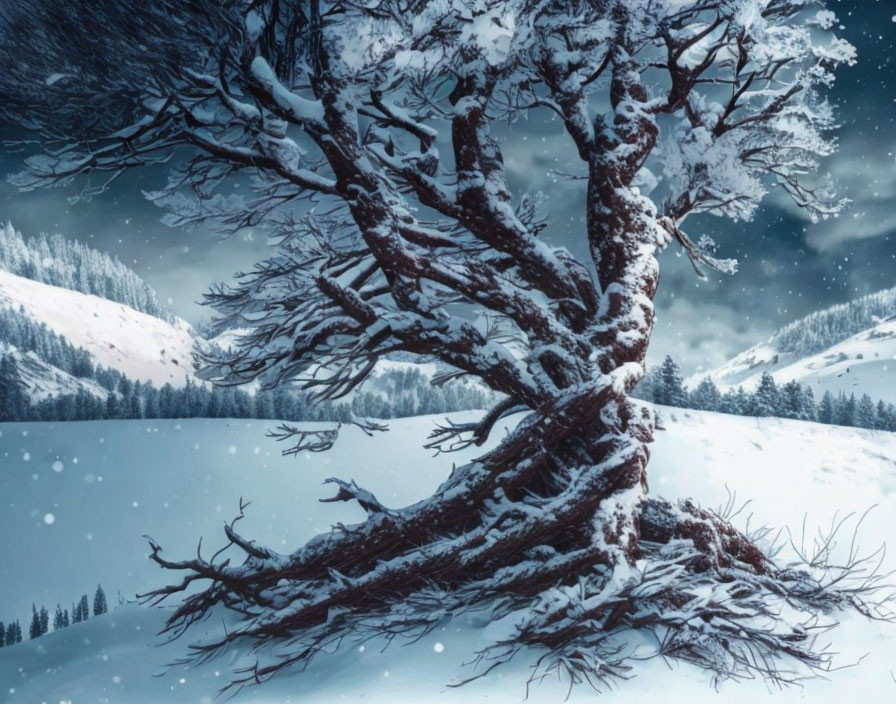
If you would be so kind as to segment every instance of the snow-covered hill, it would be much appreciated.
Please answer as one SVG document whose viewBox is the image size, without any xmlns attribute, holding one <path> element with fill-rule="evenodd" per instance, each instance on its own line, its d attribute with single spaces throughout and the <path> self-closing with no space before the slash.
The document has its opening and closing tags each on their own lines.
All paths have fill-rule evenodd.
<svg viewBox="0 0 896 704">
<path fill-rule="evenodd" d="M 134 380 L 151 381 L 158 386 L 167 382 L 181 387 L 192 374 L 192 360 L 193 348 L 199 338 L 185 321 L 177 318 L 173 324 L 124 305 L 101 298 L 31 280 L 0 270 L 0 307 L 22 308 L 28 316 L 66 338 L 72 345 L 86 349 L 96 364 L 115 369 Z"/>
<path fill-rule="evenodd" d="M 77 378 L 42 360 L 33 352 L 24 353 L 12 346 L 0 341 L 0 355 L 10 355 L 15 359 L 21 380 L 25 385 L 27 394 L 32 401 L 39 401 L 50 396 L 57 396 L 65 394 L 76 394 L 81 390 L 96 396 L 105 397 L 108 392 L 93 380 Z"/>
<path fill-rule="evenodd" d="M 723 365 L 708 372 L 698 372 L 685 381 L 691 389 L 703 378 L 710 376 L 722 392 L 742 385 L 748 391 L 754 389 L 763 373 L 768 371 L 780 384 L 794 379 L 812 387 L 817 400 L 826 391 L 860 395 L 866 393 L 873 398 L 896 403 L 896 318 L 878 320 L 862 331 L 810 354 L 801 354 L 787 350 L 777 335 L 741 353 Z"/>
<path fill-rule="evenodd" d="M 145 532 L 161 543 L 169 557 L 190 556 L 200 535 L 206 555 L 221 545 L 222 523 L 234 515 L 239 497 L 252 501 L 241 532 L 286 552 L 334 523 L 360 521 L 363 512 L 352 504 L 320 504 L 315 500 L 333 493 L 320 482 L 330 475 L 353 477 L 390 505 L 403 505 L 427 495 L 458 464 L 483 449 L 475 447 L 455 457 L 433 457 L 419 446 L 436 417 L 394 420 L 390 432 L 369 438 L 349 428 L 331 453 L 282 458 L 275 444 L 264 438 L 266 423 L 239 421 L 121 421 L 51 424 L 6 424 L 0 427 L 0 534 L 13 537 L 0 542 L 0 619 L 27 618 L 32 602 L 63 605 L 102 582 L 114 605 L 117 590 L 128 596 L 170 579 L 146 560 Z M 690 496 L 711 507 L 726 502 L 728 486 L 753 504 L 739 518 L 800 530 L 806 512 L 808 532 L 840 515 L 879 504 L 864 522 L 860 542 L 869 549 L 896 537 L 896 435 L 794 421 L 748 418 L 663 408 L 665 431 L 658 434 L 649 471 L 652 492 L 672 498 Z M 163 667 L 184 653 L 186 641 L 155 648 L 164 613 L 130 604 L 99 618 L 0 651 L 0 702 L 98 702 L 137 704 L 209 704 L 240 654 L 193 669 Z M 490 639 L 490 630 L 465 619 L 450 624 L 412 645 L 350 647 L 315 660 L 307 671 L 284 676 L 235 697 L 236 702 L 329 704 L 333 702 L 524 702 L 530 661 L 524 657 L 461 689 L 445 687 L 467 672 L 462 664 Z M 893 701 L 896 691 L 892 676 L 896 627 L 850 616 L 830 636 L 840 664 L 861 663 L 801 688 L 770 693 L 762 681 L 722 684 L 726 704 L 762 701 L 840 704 L 860 694 L 869 703 Z M 607 704 L 660 701 L 671 704 L 720 701 L 706 674 L 684 665 L 653 660 L 635 669 L 635 679 L 600 697 Z M 555 704 L 565 699 L 566 686 L 551 679 L 531 688 L 528 702 Z M 596 702 L 594 692 L 582 687 L 572 691 L 571 702 Z"/>
</svg>

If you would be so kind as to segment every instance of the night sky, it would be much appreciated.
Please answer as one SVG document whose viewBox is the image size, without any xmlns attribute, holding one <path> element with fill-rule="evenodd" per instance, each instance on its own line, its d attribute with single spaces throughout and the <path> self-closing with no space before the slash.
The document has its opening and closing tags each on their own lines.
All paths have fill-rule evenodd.
<svg viewBox="0 0 896 704">
<path fill-rule="evenodd" d="M 858 65 L 840 70 L 833 95 L 842 127 L 838 133 L 840 152 L 826 164 L 852 205 L 839 219 L 812 225 L 779 196 L 770 196 L 753 222 L 733 223 L 709 216 L 687 220 L 686 229 L 694 239 L 705 233 L 717 239 L 720 256 L 739 258 L 741 269 L 734 277 L 714 275 L 701 282 L 675 245 L 662 255 L 661 285 L 657 298 L 658 322 L 650 357 L 653 362 L 669 352 L 678 358 L 687 372 L 716 365 L 771 334 L 778 327 L 809 312 L 896 284 L 896 45 L 896 4 L 891 0 L 835 0 L 827 3 L 843 24 L 838 33 L 858 47 Z M 193 322 L 210 312 L 195 304 L 212 281 L 222 280 L 267 255 L 264 239 L 249 232 L 223 242 L 203 228 L 188 232 L 167 228 L 160 222 L 163 212 L 142 198 L 142 190 L 159 188 L 166 178 L 163 170 L 142 170 L 125 175 L 106 193 L 87 203 L 68 204 L 72 192 L 60 188 L 23 194 L 0 180 L 0 221 L 9 220 L 26 235 L 56 231 L 116 255 L 140 273 L 177 312 Z M 559 136 L 559 126 L 530 124 L 524 137 L 505 142 L 506 166 L 516 186 L 546 189 L 555 217 L 548 237 L 583 253 L 581 187 L 538 176 L 550 168 L 573 164 L 568 141 Z M 0 152 L 0 173 L 14 171 L 21 155 Z M 13 136 L 0 125 L 0 138 Z"/>
</svg>

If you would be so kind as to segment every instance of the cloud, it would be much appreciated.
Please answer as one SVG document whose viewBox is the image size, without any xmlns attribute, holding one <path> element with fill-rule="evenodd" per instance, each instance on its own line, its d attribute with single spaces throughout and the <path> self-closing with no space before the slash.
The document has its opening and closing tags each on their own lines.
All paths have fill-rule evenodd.
<svg viewBox="0 0 896 704">
<path fill-rule="evenodd" d="M 856 138 L 846 141 L 838 154 L 829 161 L 827 165 L 840 193 L 852 201 L 840 216 L 812 224 L 804 211 L 799 208 L 779 188 L 772 199 L 772 203 L 806 222 L 806 243 L 816 251 L 825 252 L 834 249 L 847 242 L 883 236 L 896 232 L 896 211 L 893 204 L 896 199 L 896 142 L 875 143 L 865 139 Z"/>
<path fill-rule="evenodd" d="M 667 354 L 676 359 L 686 374 L 712 369 L 722 364 L 740 352 L 769 337 L 774 331 L 774 326 L 766 319 L 746 316 L 726 302 L 719 302 L 714 294 L 707 292 L 705 299 L 694 296 L 687 298 L 677 296 L 659 304 L 657 310 L 657 320 L 648 355 L 648 366 L 658 365 Z"/>
</svg>

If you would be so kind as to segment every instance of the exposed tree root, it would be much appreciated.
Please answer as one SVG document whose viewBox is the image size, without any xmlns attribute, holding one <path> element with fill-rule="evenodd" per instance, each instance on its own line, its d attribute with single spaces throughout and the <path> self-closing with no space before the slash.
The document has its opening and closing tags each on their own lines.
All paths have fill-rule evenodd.
<svg viewBox="0 0 896 704">
<path fill-rule="evenodd" d="M 852 551 L 845 565 L 831 567 L 831 538 L 795 566 L 778 567 L 751 538 L 734 528 L 726 517 L 685 501 L 677 505 L 643 495 L 643 475 L 648 455 L 639 424 L 631 423 L 628 434 L 596 434 L 597 443 L 586 442 L 581 432 L 541 433 L 537 418 L 516 429 L 497 449 L 456 471 L 431 499 L 403 510 L 386 509 L 369 491 L 338 479 L 335 500 L 356 500 L 370 515 L 364 524 L 340 527 L 289 556 L 281 556 L 238 535 L 234 522 L 225 529 L 231 546 L 246 554 L 242 565 L 202 557 L 176 563 L 163 558 L 161 547 L 152 542 L 152 559 L 165 568 L 187 572 L 182 582 L 144 595 L 154 604 L 187 591 L 164 630 L 176 638 L 220 605 L 240 615 L 236 626 L 216 639 L 193 644 L 187 661 L 209 659 L 237 642 L 264 648 L 265 655 L 251 669 L 237 671 L 228 689 L 256 683 L 288 667 L 307 664 L 317 653 L 335 648 L 345 639 L 420 637 L 449 618 L 476 609 L 493 619 L 512 618 L 513 634 L 478 654 L 474 679 L 525 650 L 538 653 L 537 673 L 564 673 L 572 684 L 589 681 L 594 687 L 628 675 L 633 662 L 649 655 L 680 659 L 711 670 L 718 679 L 760 676 L 785 684 L 830 667 L 830 654 L 816 647 L 816 635 L 833 625 L 832 610 L 852 607 L 871 617 L 891 619 L 886 583 L 875 564 Z M 657 645 L 648 653 L 627 646 L 626 631 L 651 633 Z M 546 483 L 537 470 L 549 463 L 553 481 Z M 208 581 L 203 591 L 188 593 L 197 581 Z"/>
</svg>

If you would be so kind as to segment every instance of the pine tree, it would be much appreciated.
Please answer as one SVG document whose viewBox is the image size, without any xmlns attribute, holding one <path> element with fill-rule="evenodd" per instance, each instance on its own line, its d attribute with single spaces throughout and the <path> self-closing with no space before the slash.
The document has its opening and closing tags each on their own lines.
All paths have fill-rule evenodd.
<svg viewBox="0 0 896 704">
<path fill-rule="evenodd" d="M 58 603 L 53 618 L 53 630 L 56 631 L 61 629 L 65 627 L 64 613 L 61 607 Z"/>
<path fill-rule="evenodd" d="M 857 419 L 857 405 L 855 395 L 852 393 L 848 399 L 841 393 L 838 397 L 836 406 L 835 417 L 835 423 L 842 426 L 855 427 Z"/>
<path fill-rule="evenodd" d="M 82 596 L 79 605 L 80 610 L 81 614 L 81 620 L 86 621 L 90 617 L 89 604 L 88 598 L 86 594 Z"/>
<path fill-rule="evenodd" d="M 221 417 L 221 392 L 219 387 L 213 386 L 209 395 L 206 410 L 206 417 L 211 418 L 217 418 Z M 278 417 L 284 418 L 286 417 L 278 413 Z"/>
<path fill-rule="evenodd" d="M 120 412 L 118 398 L 114 392 L 110 392 L 107 396 L 105 405 L 104 418 L 109 419 L 115 419 L 119 417 Z"/>
<path fill-rule="evenodd" d="M 32 604 L 32 617 L 29 629 L 29 635 L 30 639 L 36 639 L 42 635 L 40 615 L 37 610 L 36 605 Z"/>
<path fill-rule="evenodd" d="M 799 382 L 793 380 L 788 382 L 781 388 L 779 393 L 780 403 L 780 412 L 783 417 L 801 420 L 813 420 L 815 415 L 814 400 L 811 396 L 811 389 L 808 389 L 808 397 L 807 392 Z"/>
<path fill-rule="evenodd" d="M 666 356 L 660 368 L 658 382 L 654 388 L 653 400 L 656 404 L 680 407 L 686 406 L 687 396 L 684 389 L 679 367 L 671 356 Z"/>
<path fill-rule="evenodd" d="M 868 394 L 863 394 L 856 408 L 856 425 L 861 428 L 872 429 L 875 427 L 876 416 L 874 403 Z"/>
<path fill-rule="evenodd" d="M 82 621 L 80 607 L 80 603 L 73 602 L 72 607 L 72 624 L 78 623 Z"/>
<path fill-rule="evenodd" d="M 650 401 L 654 400 L 655 390 L 659 380 L 659 367 L 650 367 L 632 392 L 632 395 L 641 399 Z"/>
<path fill-rule="evenodd" d="M 891 431 L 896 430 L 896 408 L 891 404 L 886 403 L 881 399 L 877 405 L 875 416 L 875 428 L 880 430 Z"/>
<path fill-rule="evenodd" d="M 818 414 L 818 422 L 826 424 L 834 424 L 835 420 L 835 401 L 830 391 L 825 391 L 825 392 L 819 405 Z"/>
<path fill-rule="evenodd" d="M 0 359 L 0 422 L 17 421 L 25 420 L 29 406 L 24 383 L 21 379 L 16 361 L 11 355 L 3 355 Z"/>
<path fill-rule="evenodd" d="M 49 632 L 49 613 L 46 607 L 42 606 L 39 613 L 39 618 L 40 634 L 43 635 Z"/>
<path fill-rule="evenodd" d="M 6 645 L 9 646 L 22 642 L 22 632 L 21 627 L 18 621 L 8 624 L 6 630 Z"/>
<path fill-rule="evenodd" d="M 6 632 L 5 627 L 2 621 L 0 621 L 0 648 L 5 647 L 5 636 Z"/>
<path fill-rule="evenodd" d="M 271 392 L 260 391 L 256 393 L 254 401 L 254 417 L 260 419 L 271 419 L 275 418 L 275 414 L 273 398 Z"/>
<path fill-rule="evenodd" d="M 94 617 L 108 612 L 108 608 L 106 596 L 101 586 L 99 584 L 94 596 L 93 605 L 93 611 Z"/>
<path fill-rule="evenodd" d="M 136 393 L 130 396 L 127 401 L 128 407 L 126 411 L 127 417 L 133 419 L 139 419 L 143 417 L 143 411 L 141 399 Z"/>
<path fill-rule="evenodd" d="M 773 378 L 767 371 L 762 374 L 758 387 L 752 396 L 750 407 L 750 414 L 759 417 L 768 417 L 780 415 L 780 394 Z"/>
<path fill-rule="evenodd" d="M 721 394 L 711 378 L 706 377 L 698 384 L 696 388 L 690 395 L 690 403 L 691 407 L 699 410 L 712 411 L 721 411 Z"/>
<path fill-rule="evenodd" d="M 814 394 L 810 386 L 805 386 L 803 393 L 803 407 L 806 420 L 816 421 L 818 417 L 818 409 L 815 400 Z"/>
</svg>

